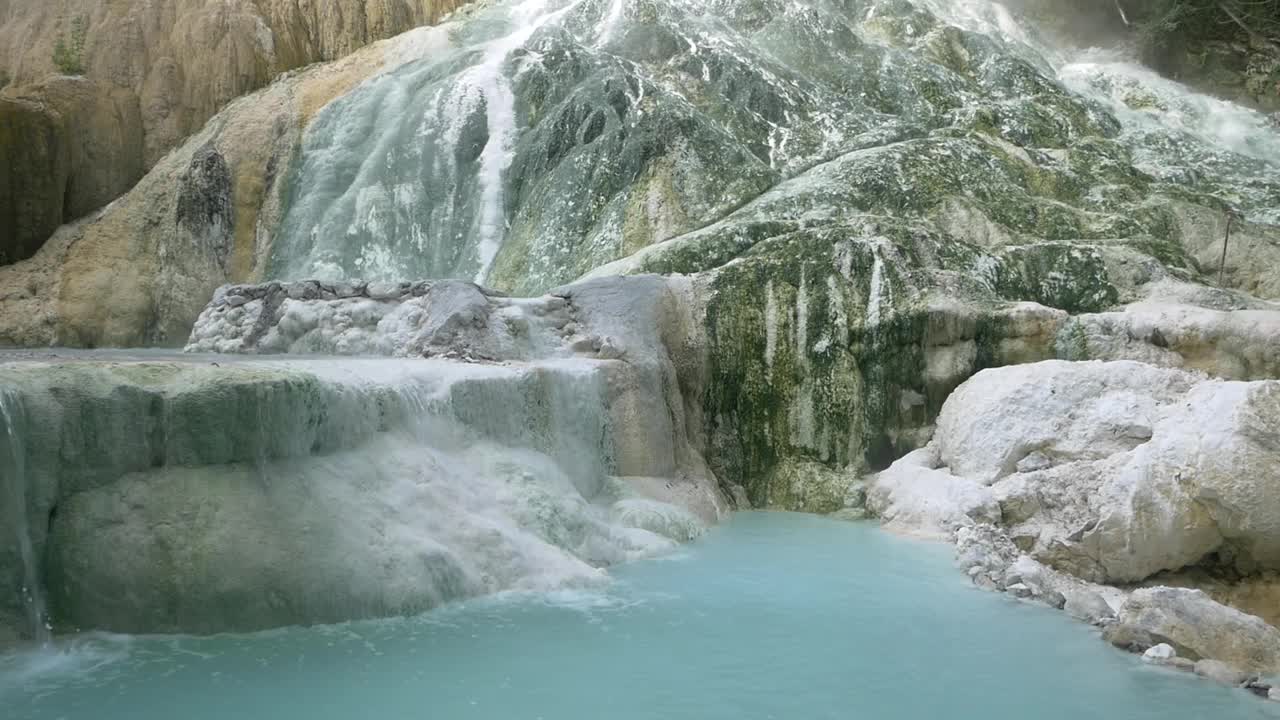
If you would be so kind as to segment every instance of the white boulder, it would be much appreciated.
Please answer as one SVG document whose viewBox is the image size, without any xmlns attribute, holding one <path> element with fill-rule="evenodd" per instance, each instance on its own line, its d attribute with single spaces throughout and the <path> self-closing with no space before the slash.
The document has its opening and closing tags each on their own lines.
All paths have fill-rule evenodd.
<svg viewBox="0 0 1280 720">
<path fill-rule="evenodd" d="M 1173 647 L 1165 643 L 1161 643 L 1150 648 L 1143 653 L 1143 660 L 1150 663 L 1157 664 L 1162 664 L 1174 658 L 1177 654 Z"/>
</svg>

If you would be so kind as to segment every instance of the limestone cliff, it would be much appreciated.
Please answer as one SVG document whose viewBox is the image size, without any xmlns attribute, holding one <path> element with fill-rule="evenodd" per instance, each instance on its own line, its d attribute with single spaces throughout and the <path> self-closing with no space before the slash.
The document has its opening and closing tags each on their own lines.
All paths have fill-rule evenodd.
<svg viewBox="0 0 1280 720">
<path fill-rule="evenodd" d="M 388 52 L 434 53 L 449 43 L 444 28 L 422 28 L 391 42 L 376 43 L 337 62 L 307 68 L 231 104 L 185 144 L 162 159 L 130 192 L 103 210 L 59 229 L 35 257 L 0 269 L 0 301 L 5 319 L 0 334 L 0 345 L 41 346 L 56 344 L 93 347 L 180 344 L 186 340 L 192 321 L 220 283 L 250 280 L 258 263 L 255 253 L 260 225 L 270 228 L 279 209 L 287 170 L 307 124 L 320 107 L 384 68 Z M 19 116 L 18 131 L 52 136 L 57 130 L 42 127 L 37 109 Z M 67 158 L 47 150 L 51 145 L 27 144 L 24 151 L 55 167 Z M 8 189 L 0 174 L 0 193 Z"/>
<path fill-rule="evenodd" d="M 131 187 L 144 173 L 230 101 L 263 86 L 282 73 L 314 62 L 338 59 L 370 43 L 437 20 L 461 4 L 461 0 L 217 0 L 130 0 L 124 3 L 105 0 L 0 0 L 0 115 L 0 208 L 0 265 L 30 256 L 61 225 L 104 205 Z"/>
</svg>

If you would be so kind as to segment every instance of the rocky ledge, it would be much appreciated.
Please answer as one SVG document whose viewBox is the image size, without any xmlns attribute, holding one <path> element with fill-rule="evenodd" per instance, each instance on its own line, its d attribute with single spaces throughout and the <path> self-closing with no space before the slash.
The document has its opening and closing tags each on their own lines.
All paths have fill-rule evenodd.
<svg viewBox="0 0 1280 720">
<path fill-rule="evenodd" d="M 502 362 L 580 356 L 609 360 L 624 356 L 624 341 L 585 329 L 569 288 L 536 298 L 516 299 L 465 281 L 446 281 L 333 283 L 316 281 L 225 286 L 219 289 L 194 326 L 186 351 L 249 354 L 306 354 L 440 357 L 471 362 Z M 660 281 L 591 283 L 578 288 L 579 295 L 598 299 L 601 288 L 629 285 L 631 299 L 652 298 L 666 285 Z"/>
</svg>

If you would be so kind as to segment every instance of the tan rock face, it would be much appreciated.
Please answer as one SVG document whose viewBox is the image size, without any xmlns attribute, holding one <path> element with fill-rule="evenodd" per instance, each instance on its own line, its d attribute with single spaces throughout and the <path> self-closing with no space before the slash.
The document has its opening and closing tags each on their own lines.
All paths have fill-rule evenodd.
<svg viewBox="0 0 1280 720">
<path fill-rule="evenodd" d="M 91 347 L 183 344 L 193 321 L 221 283 L 256 280 L 283 202 L 284 181 L 308 120 L 319 108 L 383 68 L 388 53 L 403 51 L 397 43 L 414 43 L 415 52 L 433 52 L 447 41 L 447 28 L 424 28 L 392 41 L 377 43 L 332 63 L 316 65 L 232 103 L 186 143 L 162 159 L 132 190 L 104 209 L 58 229 L 34 257 L 0 269 L 0 346 L 44 346 L 57 344 Z M 40 131 L 42 116 L 15 102 L 15 126 Z M 0 132 L 6 131 L 8 118 L 0 113 Z M 54 170 L 65 159 L 51 154 Z M 9 191 L 1 175 L 0 192 Z"/>
<path fill-rule="evenodd" d="M 137 105 L 122 91 L 108 91 L 83 78 L 53 77 L 0 98 L 0 194 L 7 198 L 0 211 L 0 265 L 32 255 L 64 221 L 82 216 L 110 201 L 141 178 L 144 172 L 142 130 Z"/>
<path fill-rule="evenodd" d="M 370 43 L 438 20 L 464 0 L 42 0 L 0 0 L 0 86 L 8 85 L 0 99 L 0 195 L 5 198 L 0 225 L 0 265 L 30 256 L 63 223 L 81 217 L 124 193 L 168 153 L 234 98 L 262 87 L 283 72 L 315 62 L 341 58 Z M 78 27 L 83 29 L 83 48 L 73 54 L 83 69 L 83 79 L 65 77 L 55 60 L 57 43 L 71 46 Z M 19 142 L 7 142 L 14 132 Z"/>
<path fill-rule="evenodd" d="M 0 97 L 0 224 L 5 230 L 0 246 L 0 264 L 11 262 L 31 255 L 62 222 L 62 197 L 57 179 L 66 175 L 68 165 L 66 154 L 57 147 L 56 138 L 62 132 L 61 119 L 37 103 Z"/>
</svg>

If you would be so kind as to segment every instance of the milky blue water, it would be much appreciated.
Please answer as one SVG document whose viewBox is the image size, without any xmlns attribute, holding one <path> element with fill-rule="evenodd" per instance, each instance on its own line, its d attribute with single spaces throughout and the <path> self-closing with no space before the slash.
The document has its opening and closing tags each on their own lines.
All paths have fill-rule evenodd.
<svg viewBox="0 0 1280 720">
<path fill-rule="evenodd" d="M 1280 717 L 1275 705 L 1174 672 L 1152 668 L 1104 644 L 1093 631 L 1055 611 L 976 590 L 951 566 L 949 547 L 892 537 L 874 527 L 789 514 L 744 513 L 676 556 L 618 568 L 612 586 L 595 591 L 479 600 L 416 618 L 213 638 L 86 638 L 58 654 L 0 658 L 0 715 L 5 718 L 182 719 L 224 718 L 321 719 L 337 718 L 756 719 L 878 718 L 963 720 L 1124 718 L 1205 719 Z"/>
</svg>

